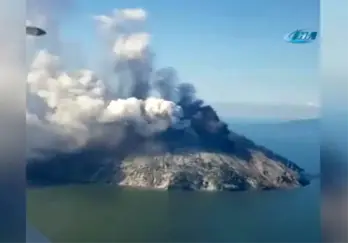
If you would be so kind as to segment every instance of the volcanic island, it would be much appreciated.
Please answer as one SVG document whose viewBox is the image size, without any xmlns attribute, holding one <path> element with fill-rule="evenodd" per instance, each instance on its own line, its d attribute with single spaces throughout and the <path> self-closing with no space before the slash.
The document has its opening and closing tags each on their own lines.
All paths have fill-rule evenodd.
<svg viewBox="0 0 348 243">
<path fill-rule="evenodd" d="M 171 127 L 162 132 L 150 137 L 144 137 L 135 132 L 131 122 L 127 127 L 127 138 L 116 148 L 104 146 L 94 143 L 79 150 L 69 153 L 59 153 L 40 159 L 29 160 L 27 166 L 27 177 L 29 185 L 55 185 L 93 183 L 104 183 L 126 187 L 147 189 L 209 191 L 232 191 L 281 189 L 302 187 L 311 184 L 304 170 L 296 164 L 264 147 L 256 144 L 249 139 L 230 130 L 226 124 L 222 122 L 213 108 L 198 100 L 194 102 L 187 102 L 181 101 L 180 105 L 183 109 L 182 123 L 187 124 L 181 128 Z"/>
</svg>

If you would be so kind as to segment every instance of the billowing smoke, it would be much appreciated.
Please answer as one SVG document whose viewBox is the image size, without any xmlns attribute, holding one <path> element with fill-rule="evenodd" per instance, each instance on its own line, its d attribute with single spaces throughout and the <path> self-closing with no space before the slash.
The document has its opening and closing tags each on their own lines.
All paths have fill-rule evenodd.
<svg viewBox="0 0 348 243">
<path fill-rule="evenodd" d="M 110 142 L 118 144 L 124 139 L 126 127 L 131 125 L 137 134 L 145 137 L 165 130 L 170 126 L 176 123 L 181 115 L 181 108 L 173 102 L 154 97 L 149 97 L 152 61 L 148 53 L 148 39 L 146 33 L 139 33 L 133 24 L 137 21 L 143 21 L 145 16 L 143 10 L 118 10 L 115 16 L 110 17 L 102 16 L 97 18 L 100 22 L 102 28 L 109 31 L 115 37 L 115 44 L 113 49 L 115 65 L 115 74 L 118 78 L 119 93 L 111 95 L 105 83 L 91 70 L 80 70 L 70 73 L 66 72 L 63 68 L 63 64 L 58 56 L 53 55 L 46 50 L 40 50 L 37 54 L 31 65 L 27 80 L 28 88 L 28 112 L 27 116 L 28 132 L 28 144 L 31 151 L 55 148 L 62 151 L 73 150 L 85 146 L 96 139 L 101 142 Z"/>
<path fill-rule="evenodd" d="M 113 54 L 113 59 L 114 75 L 118 78 L 115 85 L 117 85 L 117 95 L 123 98 L 130 97 L 134 97 L 138 99 L 144 99 L 150 95 L 150 81 L 153 71 L 152 61 L 153 57 L 152 53 L 149 47 L 150 41 L 150 35 L 144 31 L 144 22 L 146 19 L 147 15 L 145 11 L 141 9 L 125 9 L 123 10 L 115 10 L 112 16 L 96 16 L 95 18 L 98 22 L 99 26 L 101 30 L 111 42 Z"/>
<path fill-rule="evenodd" d="M 27 129 L 28 157 L 43 155 L 44 150 L 56 153 L 73 151 L 93 145 L 106 146 L 120 149 L 124 144 L 139 138 L 158 137 L 159 134 L 169 134 L 176 131 L 183 131 L 189 129 L 204 140 L 209 141 L 210 145 L 226 140 L 229 133 L 226 125 L 220 121 L 215 112 L 210 106 L 204 106 L 202 101 L 196 98 L 196 91 L 193 85 L 179 82 L 176 71 L 172 68 L 165 68 L 156 70 L 153 64 L 153 53 L 150 48 L 150 36 L 145 30 L 144 22 L 148 15 L 143 9 L 124 9 L 114 11 L 111 16 L 99 16 L 95 17 L 99 29 L 112 51 L 112 72 L 107 72 L 107 79 L 101 79 L 94 71 L 81 69 L 70 73 L 64 69 L 64 61 L 58 56 L 45 49 L 38 51 L 30 66 L 27 82 L 28 86 Z"/>
</svg>

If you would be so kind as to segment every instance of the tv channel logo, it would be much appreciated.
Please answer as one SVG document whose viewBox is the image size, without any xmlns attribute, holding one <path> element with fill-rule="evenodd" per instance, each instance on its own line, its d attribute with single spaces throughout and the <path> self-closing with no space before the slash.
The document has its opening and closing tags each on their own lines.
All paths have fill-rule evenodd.
<svg viewBox="0 0 348 243">
<path fill-rule="evenodd" d="M 310 31 L 302 29 L 298 29 L 285 35 L 284 40 L 290 43 L 297 44 L 301 44 L 310 43 L 314 41 L 317 38 L 318 32 L 314 31 Z"/>
</svg>

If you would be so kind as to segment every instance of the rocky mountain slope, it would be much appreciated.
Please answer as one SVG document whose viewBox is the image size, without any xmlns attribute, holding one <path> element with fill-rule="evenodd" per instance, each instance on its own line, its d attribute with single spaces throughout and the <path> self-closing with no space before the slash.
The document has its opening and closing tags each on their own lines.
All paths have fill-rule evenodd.
<svg viewBox="0 0 348 243">
<path fill-rule="evenodd" d="M 230 152 L 211 150 L 197 147 L 188 149 L 178 147 L 173 149 L 154 142 L 156 150 L 150 152 L 146 149 L 147 153 L 131 155 L 127 156 L 122 162 L 119 167 L 117 179 L 114 183 L 126 186 L 147 188 L 168 189 L 203 190 L 238 190 L 261 189 L 289 188 L 303 186 L 309 183 L 306 179 L 301 168 L 286 159 L 274 154 L 270 151 L 262 147 L 256 145 L 249 140 L 241 136 L 236 135 L 230 139 L 234 145 Z M 174 141 L 179 145 L 184 143 L 185 135 L 182 138 Z"/>
</svg>

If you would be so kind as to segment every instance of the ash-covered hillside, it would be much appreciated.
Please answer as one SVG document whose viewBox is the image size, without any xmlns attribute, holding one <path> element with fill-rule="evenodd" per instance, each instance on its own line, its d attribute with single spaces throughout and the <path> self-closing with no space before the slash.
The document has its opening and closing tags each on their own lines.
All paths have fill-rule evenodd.
<svg viewBox="0 0 348 243">
<path fill-rule="evenodd" d="M 31 66 L 27 81 L 28 88 L 27 127 L 27 177 L 29 185 L 39 185 L 100 182 L 133 187 L 161 189 L 209 190 L 238 190 L 288 188 L 303 186 L 309 183 L 303 176 L 303 170 L 295 164 L 265 148 L 256 145 L 251 141 L 230 131 L 226 124 L 220 120 L 214 109 L 196 97 L 195 89 L 192 84 L 179 82 L 175 70 L 171 68 L 155 69 L 153 63 L 153 54 L 149 48 L 149 34 L 140 30 L 147 13 L 140 9 L 116 10 L 113 16 L 97 16 L 103 31 L 111 33 L 109 37 L 114 38 L 112 72 L 105 72 L 106 80 L 100 79 L 97 74 L 90 70 L 68 72 L 62 69 L 64 61 L 46 50 L 39 51 Z"/>
<path fill-rule="evenodd" d="M 145 150 L 139 149 L 137 154 L 128 156 L 122 164 L 123 178 L 120 184 L 125 185 L 164 188 L 177 188 L 197 190 L 231 190 L 264 189 L 295 187 L 309 183 L 302 174 L 303 170 L 292 162 L 262 147 L 255 144 L 249 139 L 229 131 L 227 125 L 221 121 L 211 106 L 204 105 L 200 100 L 189 105 L 181 104 L 184 109 L 184 118 L 188 119 L 190 125 L 181 130 L 171 128 L 151 141 L 144 143 Z M 148 148 L 154 148 L 150 152 Z"/>
</svg>

